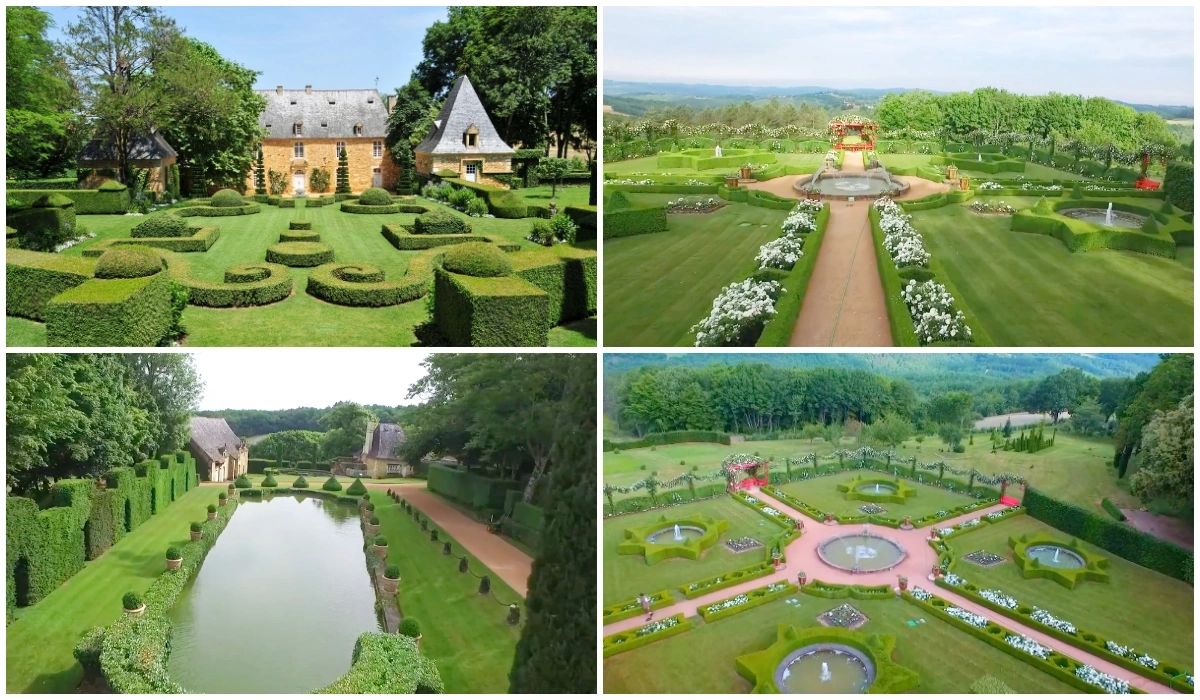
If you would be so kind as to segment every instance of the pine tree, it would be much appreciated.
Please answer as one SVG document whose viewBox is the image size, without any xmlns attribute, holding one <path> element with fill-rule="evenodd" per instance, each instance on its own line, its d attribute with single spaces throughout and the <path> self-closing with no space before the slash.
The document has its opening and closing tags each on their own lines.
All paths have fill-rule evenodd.
<svg viewBox="0 0 1200 700">
<path fill-rule="evenodd" d="M 1002 430 L 1003 437 L 1008 438 L 1011 436 L 1012 432 L 1011 418 L 1008 418 Z"/>
<path fill-rule="evenodd" d="M 595 516 L 596 470 L 594 443 L 596 427 L 594 369 L 581 362 L 571 371 L 565 395 L 571 397 L 552 428 L 564 431 L 555 451 L 544 510 L 545 516 L 541 547 L 533 563 L 528 592 L 526 621 L 509 674 L 509 693 L 594 693 L 596 688 L 596 520 Z"/>
<path fill-rule="evenodd" d="M 263 151 L 260 146 L 255 165 L 255 173 L 254 177 L 255 191 L 256 195 L 267 195 L 265 168 Z"/>
<path fill-rule="evenodd" d="M 339 150 L 338 159 L 338 164 L 336 174 L 336 193 L 343 194 L 347 194 L 351 193 L 349 178 L 348 158 L 345 147 Z"/>
</svg>

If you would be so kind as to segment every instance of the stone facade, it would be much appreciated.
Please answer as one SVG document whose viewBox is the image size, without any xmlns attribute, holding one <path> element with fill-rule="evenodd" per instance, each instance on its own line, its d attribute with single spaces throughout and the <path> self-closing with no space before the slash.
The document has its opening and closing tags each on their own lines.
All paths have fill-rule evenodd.
<svg viewBox="0 0 1200 700">
<path fill-rule="evenodd" d="M 512 173 L 512 162 L 509 154 L 425 153 L 416 153 L 416 171 L 425 174 L 432 174 L 444 171 L 450 171 L 461 177 L 465 170 L 468 162 L 482 163 L 482 179 L 487 179 L 492 175 Z"/>
<path fill-rule="evenodd" d="M 294 182 L 296 173 L 303 173 L 307 195 L 323 194 L 312 191 L 310 183 L 313 169 L 322 168 L 329 173 L 329 185 L 326 193 L 334 193 L 337 185 L 337 143 L 344 143 L 347 153 L 351 192 L 358 193 L 372 186 L 380 186 L 391 191 L 398 179 L 399 171 L 382 138 L 301 138 L 291 139 L 268 139 L 263 141 L 264 176 L 273 170 L 287 173 L 287 185 L 283 196 L 295 196 Z M 253 167 L 246 180 L 246 194 L 254 194 L 254 174 Z M 295 146 L 299 142 L 304 144 L 304 158 L 294 158 Z M 381 155 L 376 157 L 373 150 L 377 141 L 381 147 Z M 374 184 L 375 168 L 379 169 L 380 180 L 378 185 Z"/>
</svg>

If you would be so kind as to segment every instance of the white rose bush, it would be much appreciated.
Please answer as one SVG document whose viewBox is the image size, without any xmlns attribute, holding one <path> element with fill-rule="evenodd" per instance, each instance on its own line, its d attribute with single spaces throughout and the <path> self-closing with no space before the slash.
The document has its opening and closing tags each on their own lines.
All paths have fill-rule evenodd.
<svg viewBox="0 0 1200 700">
<path fill-rule="evenodd" d="M 785 235 L 761 246 L 755 259 L 759 264 L 759 269 L 774 268 L 788 270 L 792 269 L 797 261 L 803 256 L 803 240 L 789 235 Z"/>
<path fill-rule="evenodd" d="M 924 266 L 928 264 L 930 256 L 925 247 L 923 240 L 911 223 L 911 217 L 904 213 L 902 208 L 892 200 L 885 197 L 875 200 L 874 207 L 879 211 L 879 223 L 884 235 L 884 247 L 888 252 L 897 267 Z"/>
<path fill-rule="evenodd" d="M 747 279 L 726 286 L 713 302 L 710 314 L 690 329 L 696 338 L 695 347 L 714 347 L 740 344 L 747 338 L 752 330 L 759 329 L 776 314 L 775 301 L 784 290 L 779 282 Z"/>
<path fill-rule="evenodd" d="M 914 327 L 919 341 L 923 344 L 929 344 L 940 341 L 954 341 L 967 342 L 973 337 L 962 312 L 956 309 L 953 297 L 943 285 L 933 280 L 922 282 L 910 279 L 900 293 L 902 298 L 908 307 L 914 322 Z"/>
</svg>

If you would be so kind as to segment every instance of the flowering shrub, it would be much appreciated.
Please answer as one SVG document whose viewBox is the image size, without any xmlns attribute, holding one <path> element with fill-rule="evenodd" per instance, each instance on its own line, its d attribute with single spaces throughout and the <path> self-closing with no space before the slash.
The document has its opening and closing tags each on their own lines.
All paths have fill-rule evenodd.
<svg viewBox="0 0 1200 700">
<path fill-rule="evenodd" d="M 932 594 L 920 587 L 915 587 L 909 590 L 912 596 L 922 601 L 928 601 L 932 599 Z"/>
<path fill-rule="evenodd" d="M 938 529 L 938 534 L 943 537 L 947 536 L 955 532 L 955 528 L 951 527 L 947 527 Z"/>
<path fill-rule="evenodd" d="M 635 636 L 639 637 L 655 633 L 664 630 L 669 629 L 679 624 L 679 619 L 674 617 L 668 617 L 639 627 L 635 633 Z"/>
<path fill-rule="evenodd" d="M 1031 616 L 1035 621 L 1063 632 L 1073 635 L 1077 634 L 1077 628 L 1073 623 L 1056 617 L 1048 612 L 1039 608 L 1035 608 Z"/>
<path fill-rule="evenodd" d="M 776 312 L 775 301 L 784 290 L 779 282 L 748 279 L 725 286 L 713 302 L 710 315 L 690 328 L 696 338 L 695 347 L 710 347 L 753 343 L 754 335 Z"/>
<path fill-rule="evenodd" d="M 900 206 L 888 198 L 883 197 L 876 200 L 873 205 L 879 213 L 879 225 L 884 234 L 884 248 L 888 251 L 896 267 L 913 266 L 925 266 L 929 261 L 930 255 L 925 248 L 922 238 L 911 224 L 911 217 L 905 214 Z"/>
<path fill-rule="evenodd" d="M 797 209 L 793 209 L 784 220 L 781 227 L 784 234 L 790 236 L 796 236 L 809 233 L 816 230 L 816 224 L 814 215 L 806 211 L 801 211 Z"/>
<path fill-rule="evenodd" d="M 998 183 L 992 181 L 988 181 L 980 184 L 978 189 L 983 190 L 997 190 L 1002 189 L 1005 187 Z"/>
<path fill-rule="evenodd" d="M 981 615 L 976 614 L 955 606 L 945 608 L 946 613 L 971 625 L 980 628 L 986 627 L 988 623 L 988 619 Z"/>
<path fill-rule="evenodd" d="M 1001 201 L 995 203 L 979 201 L 975 201 L 969 206 L 973 212 L 981 214 L 1005 214 L 1010 215 L 1016 213 L 1016 208 Z"/>
<path fill-rule="evenodd" d="M 944 582 L 952 586 L 960 586 L 966 583 L 965 579 L 953 573 L 947 573 L 942 577 Z"/>
<path fill-rule="evenodd" d="M 1015 648 L 1040 659 L 1047 659 L 1051 650 L 1035 641 L 1023 635 L 1010 634 L 1006 636 L 1005 640 L 1007 644 Z"/>
<path fill-rule="evenodd" d="M 793 208 L 790 213 L 806 213 L 815 217 L 823 208 L 821 202 L 814 200 L 800 200 Z"/>
<path fill-rule="evenodd" d="M 965 341 L 971 339 L 971 330 L 966 324 L 964 315 L 954 307 L 954 299 L 943 285 L 933 280 L 918 283 L 916 280 L 909 280 L 901 294 L 914 320 L 914 325 L 917 337 L 924 345 L 941 340 L 956 340 Z"/>
<path fill-rule="evenodd" d="M 1082 665 L 1076 669 L 1076 676 L 1085 682 L 1100 688 L 1106 693 L 1113 694 L 1128 694 L 1129 690 L 1129 686 L 1127 682 L 1100 671 L 1088 665 Z"/>
<path fill-rule="evenodd" d="M 1105 645 L 1106 649 L 1112 653 L 1120 656 L 1134 660 L 1144 667 L 1152 669 L 1156 669 L 1159 662 L 1154 658 L 1145 653 L 1140 653 L 1131 647 L 1125 646 L 1117 643 L 1110 640 L 1106 640 Z"/>
<path fill-rule="evenodd" d="M 993 589 L 985 589 L 978 592 L 981 597 L 992 603 L 1007 609 L 1013 609 L 1017 608 L 1018 604 L 1016 600 L 1000 591 Z"/>
<path fill-rule="evenodd" d="M 803 240 L 788 234 L 762 245 L 755 259 L 759 264 L 760 269 L 771 267 L 781 269 L 792 269 L 797 261 L 803 256 Z"/>
<path fill-rule="evenodd" d="M 746 604 L 749 600 L 748 594 L 741 594 L 732 598 L 707 606 L 705 610 L 710 614 L 734 607 Z"/>
</svg>

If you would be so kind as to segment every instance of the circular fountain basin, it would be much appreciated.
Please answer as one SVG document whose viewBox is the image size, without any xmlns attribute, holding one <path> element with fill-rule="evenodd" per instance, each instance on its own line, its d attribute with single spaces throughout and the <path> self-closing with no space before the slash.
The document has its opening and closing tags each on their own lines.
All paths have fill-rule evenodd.
<svg viewBox="0 0 1200 700">
<path fill-rule="evenodd" d="M 681 524 L 679 526 L 679 539 L 676 539 L 675 530 L 675 525 L 670 526 L 656 531 L 646 537 L 646 541 L 655 544 L 669 544 L 673 542 L 685 542 L 694 540 L 702 537 L 705 533 L 704 529 L 694 526 Z"/>
<path fill-rule="evenodd" d="M 1026 555 L 1043 566 L 1048 567 L 1066 569 L 1076 569 L 1086 567 L 1086 561 L 1080 554 L 1062 546 L 1054 545 L 1036 545 L 1026 548 Z"/>
<path fill-rule="evenodd" d="M 856 534 L 836 537 L 821 543 L 817 549 L 818 555 L 828 565 L 845 571 L 867 573 L 887 570 L 897 565 L 907 556 L 907 552 L 897 543 L 884 537 L 870 534 Z"/>
<path fill-rule="evenodd" d="M 1107 209 L 1098 208 L 1069 208 L 1058 211 L 1061 215 L 1102 226 L 1126 228 L 1139 228 L 1144 224 L 1146 217 L 1139 215 L 1116 210 L 1112 210 L 1112 224 L 1106 224 Z"/>
<path fill-rule="evenodd" d="M 834 644 L 817 644 L 803 647 L 791 653 L 777 666 L 774 679 L 777 688 L 783 693 L 836 694 L 865 693 L 875 679 L 874 665 L 865 654 L 849 646 Z"/>
<path fill-rule="evenodd" d="M 814 178 L 796 182 L 793 187 L 799 192 L 806 193 L 816 192 L 827 197 L 877 197 L 883 195 L 894 195 L 902 193 L 908 189 L 908 185 L 898 180 L 892 180 L 869 172 L 859 173 L 841 173 L 834 174 L 820 174 Z"/>
<path fill-rule="evenodd" d="M 859 493 L 876 495 L 893 495 L 899 492 L 895 485 L 886 483 L 876 482 L 863 484 L 857 487 L 855 491 Z"/>
</svg>

